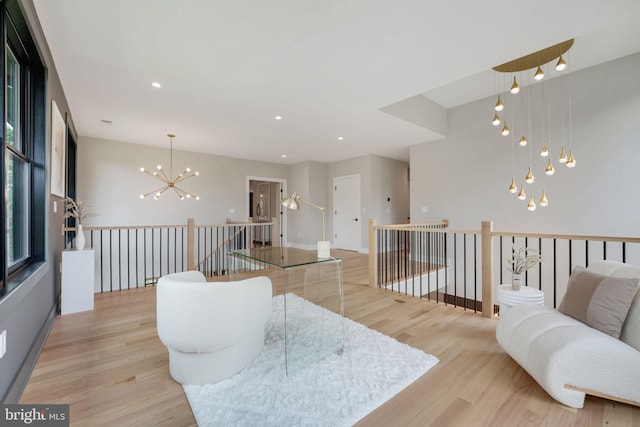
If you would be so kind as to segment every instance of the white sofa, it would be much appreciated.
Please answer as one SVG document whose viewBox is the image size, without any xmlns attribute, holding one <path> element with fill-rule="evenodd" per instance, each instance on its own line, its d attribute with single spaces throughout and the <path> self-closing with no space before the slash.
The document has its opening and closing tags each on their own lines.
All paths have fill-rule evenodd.
<svg viewBox="0 0 640 427">
<path fill-rule="evenodd" d="M 255 359 L 264 347 L 265 324 L 272 314 L 272 284 L 268 277 L 258 277 L 236 282 L 207 282 L 201 272 L 189 271 L 162 276 L 157 283 L 157 329 L 160 340 L 168 347 L 170 362 L 170 372 L 173 379 L 182 384 L 211 384 L 235 375 Z"/>
<path fill-rule="evenodd" d="M 497 340 L 504 350 L 519 364 L 557 401 L 573 408 L 583 408 L 585 393 L 634 405 L 640 406 L 640 291 L 637 291 L 622 328 L 620 339 L 614 338 L 554 309 L 537 305 L 519 305 L 510 309 L 499 318 L 496 333 Z M 589 265 L 588 270 L 609 276 L 627 278 L 640 278 L 640 267 L 612 261 L 597 261 Z"/>
</svg>

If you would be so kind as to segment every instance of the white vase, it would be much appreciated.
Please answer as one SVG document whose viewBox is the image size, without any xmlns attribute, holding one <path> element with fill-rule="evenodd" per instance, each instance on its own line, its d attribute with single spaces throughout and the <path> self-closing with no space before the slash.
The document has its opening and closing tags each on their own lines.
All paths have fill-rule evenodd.
<svg viewBox="0 0 640 427">
<path fill-rule="evenodd" d="M 83 250 L 85 246 L 86 242 L 85 237 L 83 231 L 82 224 L 78 224 L 75 240 L 75 248 L 78 250 Z"/>
<path fill-rule="evenodd" d="M 512 289 L 515 291 L 519 291 L 521 288 L 522 282 L 522 278 L 521 274 L 512 273 Z"/>
</svg>

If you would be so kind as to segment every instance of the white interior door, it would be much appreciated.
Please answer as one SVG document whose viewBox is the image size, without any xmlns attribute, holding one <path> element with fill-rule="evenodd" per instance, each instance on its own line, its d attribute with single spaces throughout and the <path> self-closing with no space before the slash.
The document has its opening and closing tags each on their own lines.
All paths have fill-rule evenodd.
<svg viewBox="0 0 640 427">
<path fill-rule="evenodd" d="M 356 250 L 360 250 L 361 246 L 361 234 L 362 230 L 361 209 L 360 174 L 334 178 L 334 195 L 333 199 L 334 215 L 333 221 L 334 239 L 334 246 L 339 249 Z"/>
</svg>

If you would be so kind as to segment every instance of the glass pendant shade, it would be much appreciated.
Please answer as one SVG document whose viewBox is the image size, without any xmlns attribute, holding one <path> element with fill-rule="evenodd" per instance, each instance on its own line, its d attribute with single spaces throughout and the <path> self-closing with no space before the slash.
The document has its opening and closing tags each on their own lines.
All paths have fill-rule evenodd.
<svg viewBox="0 0 640 427">
<path fill-rule="evenodd" d="M 561 163 L 566 163 L 567 161 L 567 157 L 565 153 L 564 147 L 562 146 L 560 155 L 559 156 L 558 161 Z"/>
<path fill-rule="evenodd" d="M 495 111 L 502 111 L 504 107 L 503 103 L 502 102 L 499 93 L 498 96 L 497 101 L 495 106 L 495 108 L 494 106 Z"/>
<path fill-rule="evenodd" d="M 526 196 L 526 193 L 524 191 L 524 187 L 525 186 L 521 185 L 520 190 L 517 196 L 519 200 L 525 200 Z"/>
<path fill-rule="evenodd" d="M 543 145 L 540 151 L 540 156 L 542 157 L 546 157 L 549 155 L 549 151 L 547 146 L 547 142 L 548 141 L 544 140 Z"/>
<path fill-rule="evenodd" d="M 510 90 L 511 94 L 515 94 L 519 93 L 520 89 L 520 88 L 516 80 L 516 78 L 514 75 L 513 82 L 512 86 Z"/>
<path fill-rule="evenodd" d="M 555 172 L 555 170 L 552 164 L 551 159 L 548 159 L 548 163 L 546 168 L 545 170 L 545 174 L 550 176 L 554 174 Z"/>
<path fill-rule="evenodd" d="M 566 67 L 567 65 L 562 56 L 561 54 L 557 63 L 555 67 L 557 71 L 563 71 Z"/>
<path fill-rule="evenodd" d="M 568 158 L 566 162 L 566 166 L 570 168 L 571 168 L 575 167 L 576 163 L 574 156 L 573 158 L 572 150 L 570 150 L 570 153 Z"/>
<path fill-rule="evenodd" d="M 502 135 L 505 136 L 509 135 L 510 131 L 507 125 L 507 123 L 505 119 L 504 125 L 501 132 Z"/>
<path fill-rule="evenodd" d="M 539 202 L 540 206 L 547 207 L 549 203 L 545 193 L 543 190 L 542 196 Z"/>
<path fill-rule="evenodd" d="M 528 141 L 527 140 L 524 134 L 524 131 L 522 131 L 522 135 L 519 141 L 519 145 L 523 147 L 526 146 Z"/>
<path fill-rule="evenodd" d="M 492 120 L 492 123 L 494 126 L 498 126 L 501 122 L 501 120 L 497 113 L 498 112 L 496 112 Z"/>
<path fill-rule="evenodd" d="M 514 179 L 512 176 L 512 180 L 510 185 L 508 189 L 510 193 L 516 193 L 517 191 L 517 187 L 515 183 Z"/>
<path fill-rule="evenodd" d="M 525 177 L 525 182 L 528 183 L 533 183 L 535 180 L 535 178 L 532 173 L 530 165 L 528 171 L 528 172 L 526 176 Z"/>
<path fill-rule="evenodd" d="M 544 73 L 540 66 L 538 65 L 537 69 L 534 75 L 534 79 L 537 80 L 542 80 L 544 77 Z"/>
<path fill-rule="evenodd" d="M 530 211 L 535 211 L 536 207 L 535 203 L 533 199 L 533 197 L 532 196 L 527 206 L 527 209 Z"/>
</svg>

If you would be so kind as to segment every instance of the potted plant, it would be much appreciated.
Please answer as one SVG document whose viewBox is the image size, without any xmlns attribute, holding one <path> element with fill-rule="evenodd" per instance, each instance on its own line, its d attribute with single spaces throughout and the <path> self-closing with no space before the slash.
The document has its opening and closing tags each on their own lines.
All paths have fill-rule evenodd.
<svg viewBox="0 0 640 427">
<path fill-rule="evenodd" d="M 507 270 L 512 273 L 512 289 L 517 291 L 520 290 L 522 283 L 522 274 L 526 271 L 534 267 L 543 261 L 539 251 L 535 249 L 524 247 L 517 248 L 513 246 L 511 257 L 506 259 L 507 263 Z"/>
<path fill-rule="evenodd" d="M 72 198 L 68 197 L 65 200 L 65 212 L 64 219 L 72 217 L 76 219 L 76 237 L 74 241 L 76 249 L 83 250 L 85 246 L 86 242 L 82 227 L 83 222 L 88 218 L 95 215 L 88 212 L 88 207 L 81 201 L 76 201 Z"/>
</svg>

